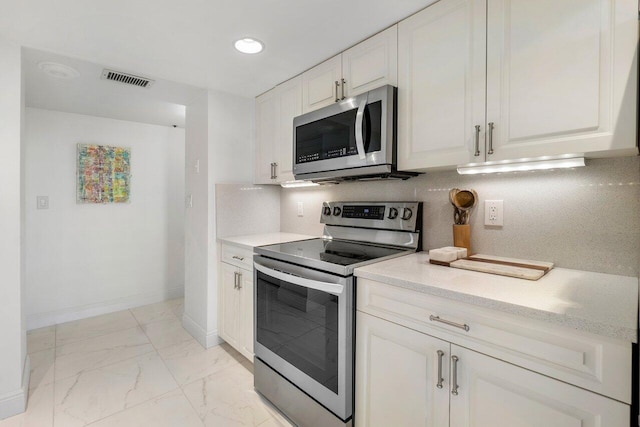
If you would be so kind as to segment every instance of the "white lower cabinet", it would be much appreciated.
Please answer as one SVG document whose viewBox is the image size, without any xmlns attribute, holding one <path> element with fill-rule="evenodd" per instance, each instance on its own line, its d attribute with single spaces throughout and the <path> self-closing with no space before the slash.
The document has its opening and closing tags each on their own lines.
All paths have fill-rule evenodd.
<svg viewBox="0 0 640 427">
<path fill-rule="evenodd" d="M 602 336 L 602 344 L 597 344 L 595 336 L 589 338 L 591 345 L 571 341 L 588 339 L 568 331 L 536 331 L 538 322 L 528 321 L 531 331 L 513 319 L 514 325 L 523 332 L 523 336 L 498 334 L 489 327 L 497 319 L 507 329 L 509 320 L 499 313 L 493 314 L 485 309 L 462 311 L 459 303 L 425 295 L 387 285 L 359 278 L 356 322 L 355 426 L 360 427 L 372 426 L 417 427 L 627 427 L 630 419 L 630 406 L 610 396 L 619 396 L 624 400 L 630 392 L 631 383 L 611 379 L 631 377 L 631 359 L 617 354 L 628 352 L 623 348 L 619 349 Z M 599 383 L 594 383 L 587 368 L 581 370 L 586 382 L 575 379 L 574 367 L 565 360 L 573 360 L 575 354 L 577 366 L 597 366 Z M 580 350 L 566 351 L 553 337 L 566 333 L 566 345 Z M 601 390 L 605 396 L 563 381 L 576 382 Z M 529 362 L 542 358 L 554 366 L 551 370 L 543 364 Z M 513 344 L 518 344 L 518 351 L 508 350 Z M 532 369 L 538 366 L 543 374 Z"/>
<path fill-rule="evenodd" d="M 449 425 L 449 396 L 445 381 L 441 382 L 442 388 L 438 388 L 438 375 L 439 367 L 448 384 L 449 343 L 361 312 L 357 312 L 356 325 L 356 381 L 355 421 L 357 426 L 406 426 L 443 427 Z"/>
<path fill-rule="evenodd" d="M 570 385 L 459 346 L 451 345 L 451 358 L 458 358 L 454 368 L 452 360 L 450 389 L 458 385 L 457 395 L 450 394 L 450 427 L 508 427 L 570 427 L 627 426 L 629 422 L 629 406 L 614 400 Z"/>
<path fill-rule="evenodd" d="M 251 259 L 251 255 L 233 247 L 222 247 L 223 260 L 229 259 L 237 265 L 223 261 L 219 262 L 218 296 L 219 300 L 218 311 L 218 330 L 219 336 L 253 363 L 253 317 L 253 272 L 245 268 L 246 261 Z"/>
</svg>

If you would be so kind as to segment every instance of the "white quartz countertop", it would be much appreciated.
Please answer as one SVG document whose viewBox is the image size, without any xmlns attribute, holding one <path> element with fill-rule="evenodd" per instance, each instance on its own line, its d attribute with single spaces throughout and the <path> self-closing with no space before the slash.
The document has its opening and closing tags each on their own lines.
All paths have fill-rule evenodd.
<svg viewBox="0 0 640 427">
<path fill-rule="evenodd" d="M 429 264 L 426 251 L 373 264 L 355 269 L 355 276 L 445 298 L 492 309 L 565 327 L 632 342 L 637 342 L 638 318 L 638 278 L 558 268 L 553 269 L 539 280 L 532 281 Z"/>
<path fill-rule="evenodd" d="M 231 244 L 249 249 L 259 246 L 282 243 L 316 238 L 317 236 L 304 235 L 291 233 L 278 232 L 276 233 L 256 234 L 239 236 L 235 236 L 222 238 L 217 238 L 218 242 Z"/>
</svg>

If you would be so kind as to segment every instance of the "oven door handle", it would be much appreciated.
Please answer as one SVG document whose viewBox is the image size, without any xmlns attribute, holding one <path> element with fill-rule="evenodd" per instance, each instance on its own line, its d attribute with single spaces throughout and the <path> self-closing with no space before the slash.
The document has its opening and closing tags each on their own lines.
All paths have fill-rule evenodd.
<svg viewBox="0 0 640 427">
<path fill-rule="evenodd" d="M 359 105 L 356 115 L 355 133 L 356 145 L 357 150 L 359 157 L 359 159 L 364 160 L 366 159 L 366 153 L 364 144 L 363 129 L 363 122 L 365 109 L 368 101 L 368 93 L 362 99 Z"/>
<path fill-rule="evenodd" d="M 254 263 L 254 268 L 259 271 L 273 278 L 284 281 L 307 288 L 316 290 L 338 296 L 342 295 L 344 291 L 344 285 L 307 279 L 296 275 L 286 273 L 266 267 L 255 262 Z"/>
</svg>

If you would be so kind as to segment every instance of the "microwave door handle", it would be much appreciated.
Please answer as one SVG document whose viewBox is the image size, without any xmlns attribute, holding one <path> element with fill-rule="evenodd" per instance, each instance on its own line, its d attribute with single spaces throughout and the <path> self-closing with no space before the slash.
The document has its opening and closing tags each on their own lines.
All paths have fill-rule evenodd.
<svg viewBox="0 0 640 427">
<path fill-rule="evenodd" d="M 356 116 L 355 132 L 356 146 L 359 158 L 359 159 L 364 160 L 366 159 L 366 153 L 364 144 L 363 131 L 363 122 L 365 109 L 368 101 L 368 96 L 364 96 L 359 105 Z"/>
<path fill-rule="evenodd" d="M 316 290 L 338 296 L 342 295 L 344 291 L 344 285 L 339 284 L 324 282 L 308 279 L 269 268 L 254 262 L 254 268 L 259 271 L 273 278 L 284 281 L 307 288 Z"/>
</svg>

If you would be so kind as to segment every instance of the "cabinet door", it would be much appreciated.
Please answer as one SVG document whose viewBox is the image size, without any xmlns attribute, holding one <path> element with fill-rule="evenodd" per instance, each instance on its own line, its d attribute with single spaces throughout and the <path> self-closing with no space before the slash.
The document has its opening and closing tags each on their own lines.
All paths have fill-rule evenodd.
<svg viewBox="0 0 640 427">
<path fill-rule="evenodd" d="M 253 349 L 254 337 L 254 315 L 253 274 L 251 271 L 240 269 L 240 306 L 238 311 L 240 331 L 240 341 L 239 346 L 240 352 L 252 362 L 254 353 Z"/>
<path fill-rule="evenodd" d="M 221 287 L 219 309 L 221 313 L 219 317 L 219 328 L 221 337 L 236 349 L 238 347 L 239 327 L 238 321 L 239 301 L 239 293 L 236 287 L 236 276 L 239 270 L 237 267 L 224 263 L 219 263 L 220 269 L 220 279 L 219 284 Z"/>
<path fill-rule="evenodd" d="M 362 42 L 344 52 L 342 56 L 343 77 L 346 85 L 345 90 L 347 96 L 354 96 L 384 85 L 390 85 L 397 86 L 397 25 L 394 26 Z"/>
<path fill-rule="evenodd" d="M 474 161 L 484 161 L 484 157 L 476 156 L 476 125 L 481 127 L 478 143 L 480 153 L 484 152 L 485 95 L 486 31 L 486 4 L 484 0 L 443 0 L 399 23 L 398 32 L 398 168 L 402 170 L 421 170 L 427 168 L 454 166 Z"/>
<path fill-rule="evenodd" d="M 255 171 L 254 182 L 258 184 L 265 184 L 274 183 L 272 176 L 272 163 L 276 163 L 276 155 L 274 149 L 278 136 L 278 119 L 280 115 L 280 106 L 277 94 L 277 87 L 256 98 L 255 105 L 256 138 L 255 141 Z"/>
<path fill-rule="evenodd" d="M 535 156 L 610 151 L 617 154 L 636 153 L 635 143 L 637 65 L 634 58 L 638 37 L 637 0 L 488 0 L 487 77 L 487 121 L 495 124 L 493 135 L 493 154 L 487 154 L 487 161 Z"/>
<path fill-rule="evenodd" d="M 302 74 L 303 94 L 303 102 L 302 111 L 306 113 L 331 104 L 335 102 L 340 95 L 341 97 L 340 88 L 336 89 L 336 82 L 341 82 L 342 76 L 342 59 L 340 54 L 330 59 L 305 72 Z"/>
<path fill-rule="evenodd" d="M 355 426 L 409 426 L 413 427 L 428 426 L 444 427 L 449 425 L 449 400 L 448 389 L 449 343 L 361 312 L 357 312 L 356 325 L 356 349 Z M 438 350 L 443 352 L 442 362 L 443 388 L 437 388 L 438 366 Z"/>
<path fill-rule="evenodd" d="M 278 135 L 276 143 L 277 156 L 276 181 L 279 182 L 289 181 L 294 179 L 292 172 L 293 160 L 293 119 L 302 113 L 302 77 L 298 76 L 280 85 L 276 88 L 278 93 L 279 107 Z"/>
<path fill-rule="evenodd" d="M 510 364 L 455 345 L 451 345 L 451 355 L 458 357 L 457 368 L 457 383 L 459 387 L 457 395 L 451 395 L 450 406 L 450 427 L 494 427 L 499 426 L 522 427 L 572 427 L 623 426 L 629 423 L 630 407 L 619 402 Z M 451 361 L 452 383 L 454 367 Z"/>
</svg>

